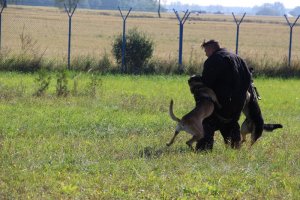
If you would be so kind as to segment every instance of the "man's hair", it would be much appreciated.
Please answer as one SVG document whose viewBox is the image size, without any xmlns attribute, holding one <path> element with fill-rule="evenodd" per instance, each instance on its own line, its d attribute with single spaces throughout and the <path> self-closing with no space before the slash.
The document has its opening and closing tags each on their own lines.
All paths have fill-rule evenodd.
<svg viewBox="0 0 300 200">
<path fill-rule="evenodd" d="M 207 47 L 212 47 L 212 48 L 217 50 L 221 48 L 220 47 L 219 42 L 214 40 L 210 40 L 206 42 L 205 43 L 205 39 L 202 44 L 201 45 L 201 46 L 203 49 Z"/>
</svg>

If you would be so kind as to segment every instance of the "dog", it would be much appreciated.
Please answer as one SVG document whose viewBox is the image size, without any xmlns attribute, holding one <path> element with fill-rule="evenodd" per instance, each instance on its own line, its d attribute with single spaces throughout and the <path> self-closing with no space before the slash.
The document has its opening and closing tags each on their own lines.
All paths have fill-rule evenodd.
<svg viewBox="0 0 300 200">
<path fill-rule="evenodd" d="M 167 146 L 171 146 L 173 144 L 176 137 L 180 131 L 185 131 L 191 134 L 192 138 L 185 143 L 194 151 L 193 143 L 204 137 L 204 129 L 202 123 L 204 119 L 208 117 L 213 113 L 215 106 L 221 107 L 213 90 L 207 87 L 200 81 L 196 79 L 189 79 L 188 83 L 191 91 L 194 95 L 197 94 L 197 100 L 195 108 L 185 115 L 180 119 L 174 115 L 173 110 L 173 100 L 171 100 L 169 108 L 169 114 L 172 119 L 177 122 L 177 124 L 174 135 L 171 139 L 167 144 Z"/>
<path fill-rule="evenodd" d="M 243 113 L 246 117 L 241 126 L 241 141 L 242 143 L 246 141 L 246 136 L 247 134 L 251 134 L 251 146 L 261 137 L 263 130 L 271 132 L 272 131 L 279 128 L 283 128 L 284 127 L 280 124 L 265 124 L 262 115 L 261 110 L 258 103 L 258 100 L 261 99 L 256 88 L 253 83 L 252 83 L 247 93 L 247 96 L 243 110 Z"/>
</svg>

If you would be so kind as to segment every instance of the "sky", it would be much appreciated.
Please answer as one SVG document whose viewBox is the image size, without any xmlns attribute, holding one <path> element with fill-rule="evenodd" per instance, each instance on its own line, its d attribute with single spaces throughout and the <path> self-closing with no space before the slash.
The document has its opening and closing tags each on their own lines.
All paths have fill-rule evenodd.
<svg viewBox="0 0 300 200">
<path fill-rule="evenodd" d="M 282 2 L 286 9 L 287 8 L 294 8 L 298 6 L 300 6 L 300 0 L 162 0 L 161 2 L 169 4 L 169 3 L 174 2 L 180 2 L 183 4 L 197 4 L 201 6 L 214 5 L 230 6 L 243 7 L 252 7 L 256 5 L 259 6 L 264 5 L 262 4 L 267 3 Z"/>
</svg>

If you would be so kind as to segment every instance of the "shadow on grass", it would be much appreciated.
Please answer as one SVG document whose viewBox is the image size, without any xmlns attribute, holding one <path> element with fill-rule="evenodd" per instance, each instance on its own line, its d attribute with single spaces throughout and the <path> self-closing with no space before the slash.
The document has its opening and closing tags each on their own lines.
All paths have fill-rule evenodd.
<svg viewBox="0 0 300 200">
<path fill-rule="evenodd" d="M 195 153 L 187 146 L 182 146 L 174 148 L 165 146 L 166 147 L 154 147 L 149 146 L 145 147 L 138 152 L 139 157 L 147 159 L 156 159 L 166 155 L 171 155 L 186 154 Z M 197 152 L 200 153 L 209 153 L 207 152 Z"/>
</svg>

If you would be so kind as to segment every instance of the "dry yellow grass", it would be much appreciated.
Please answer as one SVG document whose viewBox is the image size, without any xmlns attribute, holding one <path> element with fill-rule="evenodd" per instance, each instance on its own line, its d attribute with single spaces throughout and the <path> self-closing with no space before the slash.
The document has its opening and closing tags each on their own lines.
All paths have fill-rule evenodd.
<svg viewBox="0 0 300 200">
<path fill-rule="evenodd" d="M 22 32 L 31 36 L 33 40 L 37 40 L 40 51 L 46 50 L 45 57 L 60 59 L 65 59 L 67 55 L 68 43 L 68 16 L 64 11 L 56 8 L 28 7 L 10 7 L 5 9 L 2 18 L 3 20 L 2 47 L 8 48 L 14 52 L 20 50 L 21 43 L 20 36 Z M 289 28 L 284 17 L 256 17 L 247 15 L 240 27 L 239 53 L 244 57 L 256 60 L 265 60 L 280 61 L 288 56 L 289 40 Z M 92 55 L 99 56 L 105 53 L 111 54 L 112 43 L 115 36 L 122 33 L 122 20 L 118 11 L 105 11 L 77 10 L 73 16 L 72 41 L 72 56 L 83 55 Z M 235 52 L 236 32 L 236 25 L 231 15 L 199 15 L 191 14 L 184 27 L 184 35 L 183 58 L 185 62 L 191 59 L 204 60 L 205 56 L 200 47 L 201 42 L 205 39 L 215 39 L 220 41 L 221 45 Z M 154 41 L 155 45 L 154 57 L 167 60 L 172 59 L 177 59 L 178 53 L 178 36 L 179 30 L 178 23 L 174 13 L 163 13 L 161 19 L 157 18 L 157 13 L 142 13 L 133 11 L 129 16 L 127 20 L 127 30 L 137 26 L 140 31 L 146 32 Z M 299 27 L 295 26 L 294 31 L 292 54 L 292 60 L 300 60 L 300 46 Z M 289 20 L 294 23 L 294 17 Z"/>
</svg>

